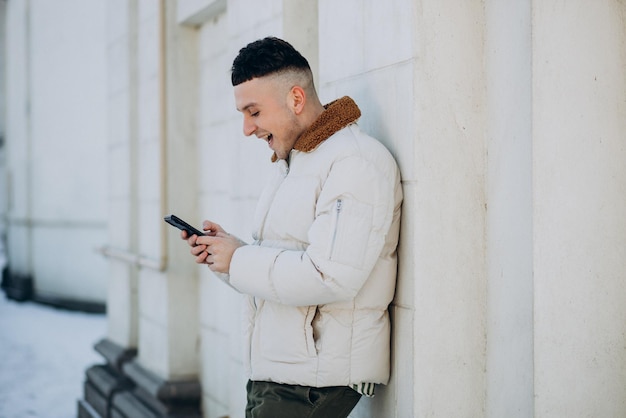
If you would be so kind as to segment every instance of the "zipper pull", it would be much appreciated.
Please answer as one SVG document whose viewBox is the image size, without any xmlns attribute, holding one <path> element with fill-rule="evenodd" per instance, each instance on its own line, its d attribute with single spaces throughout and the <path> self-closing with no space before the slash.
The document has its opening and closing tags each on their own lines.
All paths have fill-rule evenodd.
<svg viewBox="0 0 626 418">
<path fill-rule="evenodd" d="M 336 205 L 336 209 L 337 213 L 340 213 L 342 208 L 342 199 L 338 199 Z"/>
</svg>

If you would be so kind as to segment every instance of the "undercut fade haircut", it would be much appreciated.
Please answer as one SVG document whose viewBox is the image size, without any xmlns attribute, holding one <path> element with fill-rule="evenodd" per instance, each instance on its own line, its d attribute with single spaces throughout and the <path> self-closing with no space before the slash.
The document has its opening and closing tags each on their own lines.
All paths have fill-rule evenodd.
<svg viewBox="0 0 626 418">
<path fill-rule="evenodd" d="M 234 59 L 231 71 L 231 80 L 233 87 L 252 79 L 280 73 L 287 71 L 293 71 L 300 72 L 310 75 L 311 71 L 308 61 L 289 43 L 281 39 L 274 37 L 268 37 L 252 42 L 240 50 L 236 58 Z"/>
</svg>

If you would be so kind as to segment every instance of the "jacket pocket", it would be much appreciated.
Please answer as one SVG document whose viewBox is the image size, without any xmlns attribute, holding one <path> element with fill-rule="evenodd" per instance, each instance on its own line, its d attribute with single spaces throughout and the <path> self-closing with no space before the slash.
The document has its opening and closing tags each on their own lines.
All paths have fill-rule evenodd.
<svg viewBox="0 0 626 418">
<path fill-rule="evenodd" d="M 372 227 L 373 209 L 371 205 L 357 201 L 353 199 L 344 198 L 336 200 L 332 215 L 330 235 L 330 239 L 328 259 L 335 262 L 355 267 L 359 267 L 363 264 L 365 255 L 369 241 L 369 237 Z"/>
<path fill-rule="evenodd" d="M 265 358 L 272 361 L 287 363 L 299 363 L 317 355 L 314 340 L 312 322 L 315 317 L 317 306 L 301 307 L 295 307 L 277 304 L 266 301 L 260 314 L 257 318 L 257 330 L 259 341 L 260 354 Z"/>
</svg>

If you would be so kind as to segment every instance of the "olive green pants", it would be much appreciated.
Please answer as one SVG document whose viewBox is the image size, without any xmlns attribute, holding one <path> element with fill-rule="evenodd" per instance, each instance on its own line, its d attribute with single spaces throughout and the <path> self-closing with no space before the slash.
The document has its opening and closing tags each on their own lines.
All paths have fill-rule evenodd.
<svg viewBox="0 0 626 418">
<path fill-rule="evenodd" d="M 356 405 L 361 397 L 359 393 L 348 387 L 339 386 L 318 388 L 259 381 L 247 381 L 247 397 L 246 418 L 346 418 Z"/>
</svg>

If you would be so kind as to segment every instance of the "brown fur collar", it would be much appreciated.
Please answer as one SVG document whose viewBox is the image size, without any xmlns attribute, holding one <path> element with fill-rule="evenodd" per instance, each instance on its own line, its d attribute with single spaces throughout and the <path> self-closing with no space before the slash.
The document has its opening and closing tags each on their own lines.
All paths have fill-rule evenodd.
<svg viewBox="0 0 626 418">
<path fill-rule="evenodd" d="M 324 141 L 338 131 L 351 124 L 357 121 L 361 115 L 360 110 L 355 102 L 349 96 L 345 96 L 341 98 L 331 102 L 324 106 L 325 110 L 311 126 L 299 137 L 294 145 L 294 149 L 299 151 L 308 152 L 312 151 Z M 272 157 L 273 162 L 277 161 L 276 153 Z"/>
</svg>

